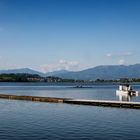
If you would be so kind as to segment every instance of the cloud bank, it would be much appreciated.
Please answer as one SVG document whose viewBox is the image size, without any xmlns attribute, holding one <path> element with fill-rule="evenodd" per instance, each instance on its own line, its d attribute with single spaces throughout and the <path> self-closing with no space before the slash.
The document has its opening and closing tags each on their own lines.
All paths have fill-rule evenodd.
<svg viewBox="0 0 140 140">
<path fill-rule="evenodd" d="M 124 65 L 125 64 L 125 60 L 124 59 L 120 59 L 118 63 L 120 65 Z"/>
<path fill-rule="evenodd" d="M 44 64 L 40 66 L 41 70 L 41 71 L 45 72 L 49 72 L 62 70 L 66 70 L 73 71 L 78 69 L 79 67 L 79 62 L 77 61 L 72 61 L 60 60 L 56 63 L 52 64 Z"/>
<path fill-rule="evenodd" d="M 121 53 L 115 53 L 117 54 L 109 53 L 105 55 L 108 57 L 121 57 L 132 56 L 134 54 L 131 52 L 125 52 Z"/>
<path fill-rule="evenodd" d="M 133 54 L 134 53 L 127 51 L 129 52 L 115 53 L 110 53 L 106 54 L 107 57 L 111 59 L 116 61 L 117 64 L 122 65 L 127 64 L 126 59 L 127 58 L 132 56 Z"/>
</svg>

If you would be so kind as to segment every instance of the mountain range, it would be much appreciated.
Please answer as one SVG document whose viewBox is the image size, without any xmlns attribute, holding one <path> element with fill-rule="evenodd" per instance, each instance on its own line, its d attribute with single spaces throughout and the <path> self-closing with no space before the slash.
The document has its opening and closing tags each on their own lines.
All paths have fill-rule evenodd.
<svg viewBox="0 0 140 140">
<path fill-rule="evenodd" d="M 44 73 L 27 68 L 18 69 L 8 70 L 0 70 L 0 73 L 7 73 L 5 74 L 12 73 L 24 73 L 33 74 L 37 74 L 44 77 L 45 76 L 54 76 L 66 79 L 86 80 L 90 80 L 103 79 L 107 80 L 125 78 L 140 78 L 140 64 L 137 64 L 133 65 L 128 65 L 130 66 L 122 65 L 105 65 L 94 67 L 92 68 L 74 72 L 75 71 L 68 71 L 64 70 L 51 72 L 47 73 Z"/>
<path fill-rule="evenodd" d="M 18 69 L 12 69 L 4 70 L 0 70 L 0 74 L 9 74 L 14 73 L 12 74 L 20 73 L 24 73 L 33 74 L 37 74 L 41 76 L 45 76 L 45 74 L 41 72 L 37 71 L 27 68 L 22 68 Z"/>
</svg>

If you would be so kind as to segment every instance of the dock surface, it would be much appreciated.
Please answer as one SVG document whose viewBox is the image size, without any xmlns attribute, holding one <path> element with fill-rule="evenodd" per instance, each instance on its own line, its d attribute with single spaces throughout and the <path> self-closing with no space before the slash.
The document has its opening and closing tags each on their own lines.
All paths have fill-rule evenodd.
<svg viewBox="0 0 140 140">
<path fill-rule="evenodd" d="M 35 102 L 44 102 L 61 103 L 73 104 L 82 105 L 86 105 L 99 106 L 110 107 L 127 108 L 131 108 L 140 109 L 140 102 L 131 102 L 121 101 L 105 100 L 94 100 L 78 99 L 63 98 L 47 97 L 31 96 L 24 96 L 14 95 L 0 94 L 0 99 L 18 100 L 32 101 Z"/>
<path fill-rule="evenodd" d="M 59 103 L 63 103 L 64 99 L 65 98 L 59 98 L 51 97 L 47 97 L 33 96 L 26 96 L 12 95 L 4 94 L 0 94 L 0 99 L 4 99 L 15 100 L 23 100 L 27 101 L 42 102 L 50 102 Z"/>
<path fill-rule="evenodd" d="M 140 109 L 140 102 L 131 102 L 121 101 L 117 101 L 113 100 L 115 101 L 111 100 L 92 100 L 78 99 L 71 99 L 67 100 L 64 100 L 65 103 L 75 104 L 82 105 L 90 105 L 97 106 L 112 107 L 127 108 L 131 108 Z"/>
</svg>

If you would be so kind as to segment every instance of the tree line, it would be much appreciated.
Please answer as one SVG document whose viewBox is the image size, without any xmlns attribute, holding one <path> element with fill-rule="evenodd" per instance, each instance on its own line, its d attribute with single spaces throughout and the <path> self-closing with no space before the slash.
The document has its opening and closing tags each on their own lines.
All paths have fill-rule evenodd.
<svg viewBox="0 0 140 140">
<path fill-rule="evenodd" d="M 59 82 L 64 82 L 77 83 L 75 82 L 84 83 L 123 83 L 136 82 L 140 82 L 140 78 L 123 78 L 112 80 L 99 79 L 93 80 L 82 80 L 68 79 L 64 79 L 57 77 L 52 76 L 44 77 L 39 76 L 41 75 L 33 74 L 22 73 L 19 73 L 15 74 L 0 74 L 0 82 L 52 82 L 52 83 L 56 82 L 54 83 Z"/>
</svg>

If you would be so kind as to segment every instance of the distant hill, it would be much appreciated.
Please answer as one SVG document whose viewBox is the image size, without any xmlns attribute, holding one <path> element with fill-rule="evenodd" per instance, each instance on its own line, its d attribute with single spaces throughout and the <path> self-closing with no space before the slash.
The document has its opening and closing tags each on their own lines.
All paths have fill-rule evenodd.
<svg viewBox="0 0 140 140">
<path fill-rule="evenodd" d="M 23 68 L 19 69 L 14 69 L 4 70 L 0 70 L 0 74 L 6 73 L 4 74 L 9 74 L 14 73 L 12 74 L 22 73 L 35 74 L 37 74 L 41 76 L 45 76 L 45 74 L 31 69 L 27 68 Z"/>
<path fill-rule="evenodd" d="M 46 73 L 46 76 L 53 76 L 53 75 L 57 76 L 57 75 L 61 76 L 61 74 L 64 75 L 62 74 L 66 74 L 70 72 L 71 71 L 63 70 L 58 70 L 60 71 L 55 71 Z"/>
<path fill-rule="evenodd" d="M 127 66 L 123 65 L 109 65 L 99 66 L 92 68 L 81 71 L 75 72 L 67 72 L 55 74 L 55 73 L 53 74 L 52 72 L 52 76 L 57 76 L 62 78 L 75 79 L 91 80 L 102 79 L 108 80 L 112 79 L 127 78 L 140 78 L 140 64 L 134 64 L 136 65 L 131 65 Z"/>
<path fill-rule="evenodd" d="M 85 80 L 92 80 L 101 79 L 110 80 L 124 78 L 140 78 L 140 64 L 134 64 L 136 65 L 131 65 L 127 66 L 123 65 L 109 65 L 99 66 L 92 68 L 80 71 L 75 72 L 63 70 L 59 71 L 50 72 L 45 74 L 45 73 L 40 72 L 27 68 L 20 69 L 8 70 L 0 70 L 0 74 L 3 73 L 7 73 L 5 74 L 12 73 L 24 73 L 33 74 L 37 74 L 44 77 L 45 76 L 52 76 L 59 77 L 64 79 L 68 79 Z"/>
</svg>

